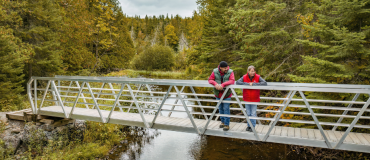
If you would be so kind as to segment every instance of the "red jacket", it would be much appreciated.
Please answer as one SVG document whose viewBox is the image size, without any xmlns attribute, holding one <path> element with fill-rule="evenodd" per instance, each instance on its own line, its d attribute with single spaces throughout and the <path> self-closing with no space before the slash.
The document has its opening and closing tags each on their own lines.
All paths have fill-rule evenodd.
<svg viewBox="0 0 370 160">
<path fill-rule="evenodd" d="M 249 102 L 260 102 L 260 90 L 256 89 L 243 89 L 243 100 Z M 254 83 L 258 83 L 259 81 L 260 75 L 256 74 L 255 75 L 251 81 L 248 75 L 249 74 L 247 74 L 243 76 L 243 81 L 247 83 L 254 82 Z"/>
<path fill-rule="evenodd" d="M 220 85 L 223 87 L 225 87 L 229 85 L 233 85 L 235 82 L 234 74 L 233 72 L 230 74 L 229 81 L 225 82 L 223 82 L 222 78 L 221 80 L 222 84 Z M 215 76 L 213 71 L 212 73 L 208 80 L 209 84 L 211 84 L 215 86 L 217 85 L 217 82 L 215 80 Z M 223 93 L 223 91 L 221 91 L 220 90 L 219 95 L 214 95 L 218 98 L 222 98 L 221 97 Z M 228 98 L 232 97 L 232 95 L 231 93 L 229 97 L 224 97 L 225 99 Z M 221 76 L 225 74 L 220 71 Z M 229 67 L 228 68 L 229 70 Z"/>
</svg>

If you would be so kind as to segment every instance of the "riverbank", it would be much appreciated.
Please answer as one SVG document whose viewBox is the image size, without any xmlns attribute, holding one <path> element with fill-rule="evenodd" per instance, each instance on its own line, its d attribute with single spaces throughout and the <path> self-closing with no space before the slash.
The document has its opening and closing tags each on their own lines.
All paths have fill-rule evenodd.
<svg viewBox="0 0 370 160">
<path fill-rule="evenodd" d="M 110 124 L 105 124 L 94 122 L 88 122 L 77 120 L 64 126 L 49 128 L 44 124 L 14 120 L 9 120 L 4 117 L 5 113 L 0 114 L 1 118 L 0 127 L 0 159 L 106 159 L 114 147 L 125 142 L 125 132 L 129 132 L 126 126 Z"/>
<path fill-rule="evenodd" d="M 118 71 L 116 72 L 112 72 L 105 75 L 103 76 L 117 76 L 115 77 L 125 76 L 133 78 L 140 77 L 152 78 L 167 79 L 191 79 L 191 77 L 187 76 L 185 73 L 185 71 L 153 71 L 139 70 L 135 70 L 127 69 L 125 70 Z"/>
</svg>

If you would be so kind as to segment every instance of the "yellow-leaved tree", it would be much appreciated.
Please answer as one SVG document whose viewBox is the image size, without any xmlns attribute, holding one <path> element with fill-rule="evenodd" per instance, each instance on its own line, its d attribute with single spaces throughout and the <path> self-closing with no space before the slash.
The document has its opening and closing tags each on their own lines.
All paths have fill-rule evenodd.
<svg viewBox="0 0 370 160">
<path fill-rule="evenodd" d="M 176 51 L 177 51 L 178 39 L 178 38 L 175 32 L 175 28 L 172 24 L 168 24 L 165 28 L 165 35 L 166 45 L 168 45 L 173 49 Z"/>
</svg>

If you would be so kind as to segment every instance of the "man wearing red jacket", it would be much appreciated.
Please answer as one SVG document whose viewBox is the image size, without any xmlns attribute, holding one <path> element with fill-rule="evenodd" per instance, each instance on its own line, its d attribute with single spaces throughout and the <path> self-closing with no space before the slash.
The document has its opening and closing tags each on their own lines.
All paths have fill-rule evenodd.
<svg viewBox="0 0 370 160">
<path fill-rule="evenodd" d="M 209 84 L 211 84 L 215 86 L 214 91 L 215 96 L 218 101 L 222 96 L 224 92 L 224 88 L 229 85 L 233 85 L 235 81 L 233 70 L 229 69 L 228 65 L 225 61 L 221 61 L 218 67 L 219 68 L 215 68 L 212 73 L 208 80 Z M 219 113 L 221 114 L 225 114 L 230 115 L 230 103 L 221 103 L 219 106 Z M 220 128 L 223 128 L 224 131 L 228 131 L 229 129 L 230 117 L 222 117 L 221 115 L 221 123 Z M 229 90 L 226 94 L 224 98 L 224 100 L 231 100 L 231 90 Z"/>
<path fill-rule="evenodd" d="M 267 83 L 264 79 L 259 76 L 261 75 L 256 74 L 254 66 L 249 66 L 247 72 L 248 70 L 248 73 L 239 79 L 236 83 L 237 85 L 241 85 L 260 86 L 265 86 L 268 84 Z M 243 100 L 247 102 L 260 102 L 260 90 L 256 89 L 243 89 Z M 248 116 L 251 117 L 257 117 L 256 111 L 257 109 L 257 105 L 253 104 L 245 104 L 246 111 Z M 255 119 L 251 119 L 252 124 L 255 128 L 256 122 L 256 120 Z M 246 130 L 251 132 L 252 130 L 248 122 L 248 126 Z"/>
</svg>

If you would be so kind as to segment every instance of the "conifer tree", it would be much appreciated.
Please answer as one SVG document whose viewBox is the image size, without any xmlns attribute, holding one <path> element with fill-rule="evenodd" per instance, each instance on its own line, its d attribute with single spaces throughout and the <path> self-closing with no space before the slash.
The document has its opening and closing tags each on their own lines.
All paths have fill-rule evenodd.
<svg viewBox="0 0 370 160">
<path fill-rule="evenodd" d="M 288 3 L 284 0 L 268 1 L 238 0 L 234 7 L 230 8 L 227 13 L 227 16 L 229 27 L 233 29 L 229 32 L 231 36 L 235 38 L 235 42 L 237 46 L 234 51 L 236 54 L 233 69 L 237 72 L 238 77 L 246 73 L 249 65 L 254 65 L 257 69 L 257 73 L 261 75 L 269 81 L 291 81 L 286 75 L 294 71 L 294 68 L 300 65 L 299 61 L 300 59 L 298 55 L 303 53 L 299 45 L 295 40 L 301 38 L 299 23 L 297 21 L 296 16 L 305 11 L 299 9 L 307 7 L 301 4 L 299 0 L 293 0 Z"/>
<path fill-rule="evenodd" d="M 6 110 L 5 106 L 19 104 L 20 100 L 20 93 L 24 91 L 22 84 L 24 81 L 24 75 L 23 71 L 24 67 L 24 62 L 28 61 L 28 56 L 31 49 L 26 47 L 22 43 L 18 38 L 13 36 L 13 33 L 11 29 L 6 29 L 2 26 L 0 26 L 0 110 Z M 0 6 L 0 17 L 3 18 L 4 10 Z"/>
<path fill-rule="evenodd" d="M 321 5 L 317 5 L 313 6 L 316 19 L 313 19 L 311 23 L 305 23 L 301 21 L 303 28 L 307 34 L 304 40 L 297 40 L 308 48 L 310 52 L 307 52 L 306 55 L 302 55 L 303 60 L 303 65 L 297 68 L 299 73 L 289 75 L 293 80 L 298 82 L 329 83 L 362 84 L 370 84 L 369 80 L 370 76 L 370 65 L 369 61 L 370 55 L 369 44 L 370 32 L 370 22 L 368 18 L 370 15 L 370 3 L 365 0 L 352 1 L 340 0 L 330 1 L 324 0 Z"/>
<path fill-rule="evenodd" d="M 56 0 L 41 0 L 35 1 L 31 0 L 24 1 L 26 4 L 24 8 L 18 8 L 19 14 L 23 21 L 23 25 L 18 28 L 14 31 L 16 36 L 22 39 L 23 42 L 27 43 L 33 47 L 33 51 L 28 62 L 26 66 L 27 70 L 27 78 L 30 78 L 30 76 L 52 76 L 55 74 L 59 74 L 63 72 L 63 66 L 61 58 L 60 58 L 62 50 L 61 49 L 59 39 L 60 37 L 58 33 L 61 25 L 63 13 L 60 6 Z"/>
<path fill-rule="evenodd" d="M 189 57 L 192 59 L 198 59 L 198 62 L 196 62 L 199 66 L 204 72 L 197 78 L 205 78 L 209 76 L 209 72 L 214 68 L 215 68 L 220 61 L 229 61 L 233 57 L 231 52 L 235 45 L 232 38 L 229 34 L 230 29 L 227 25 L 224 17 L 226 11 L 228 7 L 232 7 L 236 1 L 232 0 L 231 1 L 227 0 L 213 1 L 209 0 L 198 0 L 197 2 L 200 6 L 200 13 L 204 18 L 204 27 L 202 31 L 202 39 L 200 43 L 196 48 L 199 54 L 191 54 L 196 57 Z"/>
</svg>

